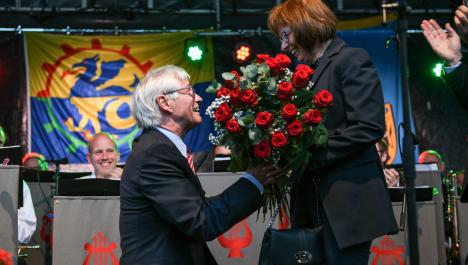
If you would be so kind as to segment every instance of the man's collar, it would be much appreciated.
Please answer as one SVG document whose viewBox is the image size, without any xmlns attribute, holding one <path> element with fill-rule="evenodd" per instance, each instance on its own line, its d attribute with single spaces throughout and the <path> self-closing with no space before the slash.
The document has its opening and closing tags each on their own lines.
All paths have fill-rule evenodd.
<svg viewBox="0 0 468 265">
<path fill-rule="evenodd" d="M 181 138 L 178 135 L 171 131 L 167 129 L 161 127 L 157 127 L 157 131 L 158 130 L 168 138 L 177 148 L 181 154 L 185 157 L 187 156 L 187 148 L 185 144 Z"/>
</svg>

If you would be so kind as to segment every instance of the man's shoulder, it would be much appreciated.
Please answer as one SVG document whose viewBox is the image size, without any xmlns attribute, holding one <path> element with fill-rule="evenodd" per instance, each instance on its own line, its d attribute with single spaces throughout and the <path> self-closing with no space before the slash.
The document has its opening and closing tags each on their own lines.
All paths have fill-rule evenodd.
<svg viewBox="0 0 468 265">
<path fill-rule="evenodd" d="M 141 159 L 147 155 L 147 154 L 151 154 L 152 157 L 160 155 L 169 155 L 171 152 L 171 150 L 177 151 L 175 145 L 163 134 L 156 130 L 151 131 L 145 131 L 137 138 L 135 140 L 132 147 L 132 151 L 130 155 L 129 159 Z"/>
</svg>

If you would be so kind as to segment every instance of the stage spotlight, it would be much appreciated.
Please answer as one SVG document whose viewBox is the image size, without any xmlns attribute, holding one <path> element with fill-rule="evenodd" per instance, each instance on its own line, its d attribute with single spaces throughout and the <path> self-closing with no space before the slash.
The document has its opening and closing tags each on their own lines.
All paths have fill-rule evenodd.
<svg viewBox="0 0 468 265">
<path fill-rule="evenodd" d="M 202 61 L 204 57 L 205 53 L 205 40 L 201 38 L 191 38 L 185 40 L 184 55 L 188 60 L 194 63 L 196 63 Z"/>
<path fill-rule="evenodd" d="M 234 59 L 236 62 L 241 64 L 246 62 L 250 60 L 253 52 L 251 42 L 247 39 L 243 39 L 238 41 L 237 41 L 235 46 L 234 48 L 233 55 Z"/>
<path fill-rule="evenodd" d="M 434 74 L 436 77 L 440 77 L 442 73 L 442 68 L 443 64 L 442 63 L 439 63 L 435 64 L 435 65 L 432 70 Z"/>
</svg>

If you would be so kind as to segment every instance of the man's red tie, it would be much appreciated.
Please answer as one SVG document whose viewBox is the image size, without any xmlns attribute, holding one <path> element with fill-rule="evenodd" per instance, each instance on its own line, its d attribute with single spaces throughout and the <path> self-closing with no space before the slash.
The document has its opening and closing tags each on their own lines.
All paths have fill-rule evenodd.
<svg viewBox="0 0 468 265">
<path fill-rule="evenodd" d="M 193 159 L 189 150 L 187 146 L 187 160 L 190 167 L 194 173 L 196 173 L 195 168 L 193 161 Z"/>
</svg>

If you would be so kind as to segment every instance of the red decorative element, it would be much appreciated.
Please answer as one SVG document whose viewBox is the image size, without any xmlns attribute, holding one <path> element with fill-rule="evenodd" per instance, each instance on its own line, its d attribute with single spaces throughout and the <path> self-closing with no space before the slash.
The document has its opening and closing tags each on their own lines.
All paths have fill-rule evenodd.
<svg viewBox="0 0 468 265">
<path fill-rule="evenodd" d="M 228 258 L 243 258 L 244 256 L 241 251 L 241 249 L 246 248 L 251 244 L 252 240 L 252 233 L 247 223 L 245 218 L 243 221 L 234 225 L 227 233 L 230 235 L 226 238 L 225 234 L 220 235 L 217 239 L 220 244 L 223 248 L 227 248 L 230 250 L 228 254 Z M 241 233 L 243 229 L 244 233 Z"/>
<path fill-rule="evenodd" d="M 41 239 L 46 243 L 47 249 L 51 249 L 52 247 L 52 229 L 53 217 L 53 213 L 51 213 L 44 215 L 42 218 L 42 225 L 41 229 L 40 234 Z M 50 231 L 50 233 L 47 233 L 47 231 Z"/>
<path fill-rule="evenodd" d="M 381 248 L 374 246 L 371 247 L 371 252 L 375 255 L 371 263 L 373 265 L 377 265 L 381 256 L 382 259 L 382 265 L 406 265 L 403 256 L 405 250 L 404 246 L 394 246 L 394 240 L 391 240 L 388 235 L 385 235 L 383 239 L 380 242 Z"/>
<path fill-rule="evenodd" d="M 13 255 L 7 251 L 3 249 L 0 248 L 0 264 L 3 265 L 13 265 Z"/>
<path fill-rule="evenodd" d="M 281 230 L 290 228 L 289 227 L 289 219 L 288 214 L 285 208 L 287 206 L 283 206 L 281 209 L 281 218 L 278 218 L 278 228 Z"/>
<path fill-rule="evenodd" d="M 93 38 L 91 42 L 92 43 L 92 47 L 95 49 L 102 49 L 102 45 L 99 39 L 95 38 Z"/>
<path fill-rule="evenodd" d="M 117 244 L 115 242 L 111 242 L 107 245 L 107 239 L 105 235 L 100 231 L 92 238 L 92 243 L 87 242 L 84 246 L 84 248 L 88 253 L 84 261 L 83 265 L 108 265 L 106 264 L 115 265 L 119 265 L 119 261 L 113 252 L 117 248 Z M 93 257 L 94 262 L 90 261 Z"/>
<path fill-rule="evenodd" d="M 7 166 L 9 164 L 10 160 L 9 158 L 4 158 L 2 164 L 3 166 Z"/>
</svg>

